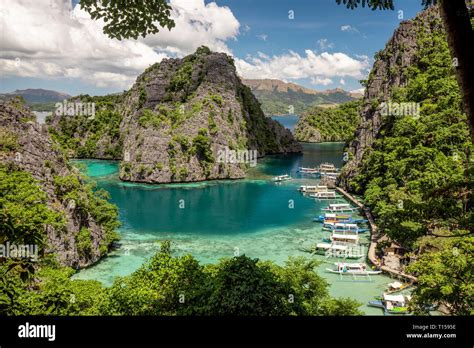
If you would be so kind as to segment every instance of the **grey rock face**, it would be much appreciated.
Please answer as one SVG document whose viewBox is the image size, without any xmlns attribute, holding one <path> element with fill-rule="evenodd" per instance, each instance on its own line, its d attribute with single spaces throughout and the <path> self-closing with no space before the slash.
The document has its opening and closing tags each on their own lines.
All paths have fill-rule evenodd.
<svg viewBox="0 0 474 348">
<path fill-rule="evenodd" d="M 431 32 L 428 19 L 434 16 L 439 17 L 437 7 L 433 7 L 421 13 L 412 20 L 402 22 L 386 45 L 384 49 L 377 54 L 372 70 L 369 75 L 363 101 L 361 113 L 362 121 L 357 129 L 355 138 L 349 145 L 349 151 L 353 157 L 343 168 L 339 184 L 347 189 L 351 179 L 357 175 L 361 167 L 362 160 L 379 134 L 382 123 L 381 106 L 382 102 L 389 102 L 395 89 L 399 87 L 404 87 L 407 82 L 404 72 L 414 62 L 417 49 L 417 32 L 422 29 Z"/>
<path fill-rule="evenodd" d="M 55 193 L 54 176 L 78 175 L 77 170 L 68 166 L 66 157 L 62 154 L 58 147 L 51 139 L 45 126 L 37 124 L 32 113 L 17 102 L 16 101 L 0 102 L 0 128 L 16 135 L 19 147 L 16 152 L 0 152 L 0 164 L 14 163 L 20 169 L 28 172 L 41 183 L 42 190 L 46 192 L 48 199 L 48 206 L 54 210 L 63 213 L 66 219 L 66 228 L 60 232 L 48 227 L 46 231 L 48 245 L 46 252 L 55 253 L 59 262 L 63 265 L 78 268 L 85 267 L 98 261 L 102 255 L 99 249 L 100 244 L 104 237 L 104 233 L 98 223 L 90 216 L 83 216 L 73 201 L 60 201 Z M 76 237 L 82 225 L 87 227 L 91 233 L 92 251 L 86 255 L 81 255 L 77 249 Z"/>
<path fill-rule="evenodd" d="M 259 157 L 274 153 L 300 152 L 301 148 L 290 132 L 275 121 L 265 117 L 249 88 L 243 85 L 236 73 L 232 58 L 222 53 L 212 53 L 202 47 L 194 54 L 181 59 L 166 59 L 152 66 L 139 76 L 135 84 L 127 94 L 123 103 L 121 131 L 124 137 L 124 156 L 121 164 L 120 179 L 128 181 L 156 183 L 183 182 L 246 177 L 247 164 L 243 163 L 218 162 L 220 152 L 226 149 L 238 151 L 257 150 Z"/>
</svg>

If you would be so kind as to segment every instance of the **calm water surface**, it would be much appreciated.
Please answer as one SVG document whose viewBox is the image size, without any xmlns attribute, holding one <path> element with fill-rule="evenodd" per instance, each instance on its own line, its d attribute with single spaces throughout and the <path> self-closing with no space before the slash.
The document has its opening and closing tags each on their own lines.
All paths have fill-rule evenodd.
<svg viewBox="0 0 474 348">
<path fill-rule="evenodd" d="M 85 164 L 87 173 L 97 181 L 97 185 L 110 193 L 112 200 L 119 208 L 122 225 L 120 248 L 99 263 L 76 274 L 74 278 L 98 280 L 109 286 L 116 277 L 130 274 L 159 249 L 159 241 L 167 239 L 173 242 L 173 251 L 176 255 L 191 254 L 203 263 L 213 263 L 224 257 L 231 257 L 238 253 L 265 260 L 270 260 L 283 265 L 289 256 L 318 257 L 322 262 L 319 268 L 320 274 L 331 284 L 330 293 L 334 296 L 351 297 L 364 304 L 361 309 L 368 314 L 382 314 L 379 310 L 365 306 L 367 302 L 383 292 L 391 279 L 384 276 L 373 276 L 370 282 L 366 280 L 354 281 L 324 272 L 335 260 L 327 260 L 322 256 L 313 256 L 302 250 L 330 234 L 322 231 L 320 224 L 312 222 L 312 218 L 319 215 L 329 201 L 316 201 L 300 194 L 296 189 L 303 184 L 313 184 L 317 182 L 314 178 L 301 176 L 296 172 L 299 166 L 315 166 L 323 162 L 332 162 L 338 166 L 342 165 L 343 144 L 337 143 L 303 144 L 303 155 L 273 156 L 260 160 L 256 168 L 252 168 L 247 179 L 232 181 L 214 181 L 190 184 L 153 185 L 125 183 L 118 180 L 118 162 L 87 160 L 78 162 Z M 281 184 L 272 183 L 272 176 L 290 173 L 294 180 Z M 368 234 L 362 240 L 368 244 Z"/>
<path fill-rule="evenodd" d="M 290 129 L 293 133 L 296 123 L 298 122 L 299 116 L 295 115 L 290 115 L 286 116 L 271 116 L 271 118 L 277 121 L 283 125 L 284 127 Z"/>
<path fill-rule="evenodd" d="M 52 112 L 37 111 L 33 111 L 34 114 L 36 115 L 37 121 L 40 124 L 44 124 L 47 116 L 52 114 Z"/>
</svg>

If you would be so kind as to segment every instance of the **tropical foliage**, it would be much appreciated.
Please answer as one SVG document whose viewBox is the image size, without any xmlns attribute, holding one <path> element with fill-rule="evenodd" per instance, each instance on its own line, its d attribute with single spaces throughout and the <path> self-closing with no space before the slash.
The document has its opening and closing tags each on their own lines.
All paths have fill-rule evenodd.
<svg viewBox="0 0 474 348">
<path fill-rule="evenodd" d="M 444 304 L 448 306 L 448 310 L 454 314 L 461 315 L 474 315 L 474 306 L 473 302 L 474 296 L 474 236 L 466 236 L 468 237 L 439 238 L 435 242 L 438 245 L 432 251 L 424 253 L 417 262 L 409 265 L 408 270 L 418 276 L 418 285 L 413 294 L 413 300 L 411 305 L 417 313 L 426 314 L 429 308 L 427 304 Z M 430 241 L 431 247 L 434 242 Z"/>
<path fill-rule="evenodd" d="M 115 106 L 121 101 L 121 95 L 113 95 L 94 97 L 87 95 L 81 95 L 70 100 L 70 102 L 91 103 L 95 103 L 95 116 L 83 115 L 65 116 L 63 115 L 47 117 L 46 122 L 50 125 L 49 130 L 52 138 L 60 143 L 63 148 L 67 151 L 70 157 L 83 158 L 101 158 L 118 159 L 122 157 L 123 137 L 120 133 L 120 124 L 123 116 L 115 110 Z"/>
<path fill-rule="evenodd" d="M 101 226 L 105 237 L 102 241 L 100 247 L 101 254 L 105 254 L 112 242 L 118 239 L 116 229 L 121 225 L 118 221 L 118 208 L 109 202 L 110 196 L 106 190 L 95 190 L 95 185 L 92 181 L 84 184 L 85 180 L 73 174 L 66 176 L 56 176 L 54 179 L 55 192 L 57 196 L 62 202 L 69 201 L 74 201 L 77 214 L 81 214 L 84 218 L 90 216 Z M 78 236 L 79 246 L 85 247 L 80 252 L 86 252 L 90 247 L 85 236 L 91 234 L 84 225 Z"/>
<path fill-rule="evenodd" d="M 90 14 L 92 19 L 102 19 L 105 23 L 102 31 L 111 38 L 118 39 L 136 39 L 140 36 L 144 37 L 149 34 L 155 34 L 159 32 L 159 27 L 166 28 L 170 31 L 175 25 L 174 21 L 171 17 L 171 5 L 165 0 L 150 0 L 134 2 L 101 1 L 91 0 L 80 0 L 80 4 L 81 8 Z"/>
<path fill-rule="evenodd" d="M 353 101 L 339 105 L 335 107 L 327 108 L 316 107 L 308 110 L 302 114 L 295 128 L 295 135 L 297 140 L 307 142 L 323 142 L 350 141 L 353 137 L 356 129 L 360 121 L 359 109 L 360 105 L 360 101 Z"/>
<path fill-rule="evenodd" d="M 472 191 L 474 180 L 471 155 L 473 150 L 465 115 L 462 111 L 462 100 L 448 48 L 445 34 L 439 18 L 429 24 L 434 33 L 428 34 L 420 23 L 417 40 L 418 50 L 414 64 L 402 72 L 408 79 L 406 86 L 392 91 L 392 102 L 405 103 L 416 103 L 421 106 L 419 114 L 387 116 L 383 119 L 380 134 L 364 161 L 360 174 L 352 183 L 352 189 L 364 194 L 365 201 L 372 209 L 377 218 L 379 226 L 390 237 L 414 252 L 413 257 L 416 261 L 408 268 L 419 276 L 420 282 L 416 292 L 416 300 L 419 310 L 434 302 L 445 303 L 453 313 L 465 314 L 472 311 L 473 284 L 472 271 L 472 235 L 474 228 Z M 457 257 L 451 252 L 455 246 Z M 438 239 L 447 239 L 444 244 Z"/>
<path fill-rule="evenodd" d="M 218 264 L 202 266 L 190 255 L 172 257 L 169 242 L 163 242 L 160 251 L 130 276 L 118 278 L 110 288 L 104 288 L 97 281 L 69 280 L 73 270 L 59 267 L 49 260 L 43 260 L 39 269 L 31 281 L 23 281 L 19 276 L 20 270 L 7 262 L 0 265 L 0 314 L 5 315 L 45 314 L 60 315 L 247 315 L 255 316 L 272 315 L 359 315 L 358 304 L 353 300 L 341 298 L 335 299 L 329 296 L 327 290 L 328 285 L 314 270 L 316 263 L 302 258 L 290 259 L 284 267 L 278 266 L 270 262 L 263 262 L 243 256 L 220 260 Z"/>
<path fill-rule="evenodd" d="M 39 184 L 35 181 L 29 173 L 15 169 L 14 167 L 0 164 L 0 232 L 0 243 L 2 244 L 8 241 L 11 243 L 20 245 L 35 244 L 42 248 L 45 244 L 45 228 L 48 226 L 54 228 L 59 231 L 65 227 L 65 220 L 63 215 L 48 207 L 46 193 L 41 189 Z"/>
</svg>

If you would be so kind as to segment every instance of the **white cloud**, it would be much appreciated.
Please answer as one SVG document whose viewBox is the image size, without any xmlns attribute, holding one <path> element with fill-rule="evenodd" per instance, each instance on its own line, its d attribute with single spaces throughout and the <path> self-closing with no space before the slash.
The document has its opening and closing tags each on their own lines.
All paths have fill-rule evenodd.
<svg viewBox="0 0 474 348">
<path fill-rule="evenodd" d="M 270 57 L 262 52 L 258 51 L 257 54 L 259 58 L 267 60 L 271 58 Z M 251 60 L 251 56 L 249 55 L 248 56 Z"/>
<path fill-rule="evenodd" d="M 321 85 L 326 86 L 333 83 L 333 80 L 332 80 L 328 78 L 315 77 L 311 77 L 310 82 L 314 85 Z"/>
<path fill-rule="evenodd" d="M 340 82 L 341 85 L 345 85 L 345 80 L 341 78 L 339 82 Z"/>
<path fill-rule="evenodd" d="M 365 76 L 365 70 L 369 65 L 368 59 L 355 59 L 343 53 L 329 53 L 325 52 L 318 54 L 311 50 L 305 50 L 305 56 L 292 51 L 278 56 L 267 57 L 257 56 L 248 56 L 245 60 L 237 58 L 235 60 L 237 69 L 240 75 L 246 78 L 272 78 L 284 80 L 290 79 L 291 80 L 307 78 L 328 82 L 325 78 L 330 79 L 336 77 L 350 77 L 360 79 Z"/>
<path fill-rule="evenodd" d="M 149 46 L 157 48 L 182 56 L 194 52 L 198 46 L 205 45 L 216 51 L 230 53 L 230 50 L 225 43 L 226 40 L 232 39 L 236 39 L 239 32 L 240 24 L 228 7 L 222 7 L 213 2 L 205 4 L 203 0 L 171 0 L 170 4 L 173 8 L 171 16 L 174 20 L 176 25 L 171 31 L 162 28 L 159 33 L 155 35 L 151 35 L 141 40 Z"/>
<path fill-rule="evenodd" d="M 77 78 L 100 87 L 108 86 L 120 88 L 128 88 L 139 74 L 148 66 L 170 56 L 181 56 L 193 52 L 199 45 L 206 45 L 216 51 L 231 52 L 225 42 L 230 39 L 235 39 L 239 33 L 239 23 L 228 7 L 219 6 L 212 2 L 207 4 L 202 0 L 171 0 L 172 16 L 177 25 L 170 31 L 162 28 L 158 34 L 148 36 L 144 39 L 119 41 L 108 38 L 102 31 L 103 22 L 92 20 L 85 11 L 80 10 L 79 5 L 72 8 L 71 0 L 23 0 L 0 3 L 0 74 L 4 76 L 17 76 L 43 78 L 57 78 L 62 77 Z"/>
<path fill-rule="evenodd" d="M 247 25 L 241 26 L 229 8 L 212 2 L 206 4 L 203 0 L 169 0 L 173 9 L 171 14 L 177 25 L 170 31 L 162 28 L 158 34 L 135 40 L 113 40 L 102 33 L 102 21 L 92 20 L 88 14 L 80 9 L 78 5 L 72 8 L 71 0 L 18 0 L 7 3 L 0 1 L 0 75 L 53 79 L 58 78 L 72 78 L 100 87 L 129 88 L 139 74 L 150 65 L 168 57 L 183 56 L 192 52 L 200 45 L 205 45 L 215 51 L 232 53 L 226 42 L 237 39 L 240 30 L 245 33 L 251 29 Z M 308 49 L 302 54 L 291 51 L 280 55 L 270 56 L 262 52 L 248 56 L 244 59 L 234 58 L 240 75 L 247 78 L 274 78 L 284 80 L 308 79 L 314 84 L 327 85 L 342 78 L 364 78 L 369 67 L 369 58 L 365 56 L 351 57 L 343 53 L 317 53 Z M 319 48 L 324 49 L 334 48 L 334 44 L 323 38 L 318 41 Z M 269 37 L 263 33 L 258 36 L 265 41 Z"/>
<path fill-rule="evenodd" d="M 322 38 L 317 41 L 317 43 L 322 51 L 326 51 L 325 50 L 334 48 L 334 44 L 331 42 L 329 42 L 327 38 Z"/>
<path fill-rule="evenodd" d="M 364 94 L 365 92 L 365 88 L 360 88 L 358 89 L 352 90 L 349 92 L 356 94 Z"/>
<path fill-rule="evenodd" d="M 266 41 L 268 37 L 268 35 L 266 34 L 258 34 L 260 35 L 256 35 L 256 37 L 263 41 Z"/>
<path fill-rule="evenodd" d="M 355 33 L 359 33 L 359 30 L 356 28 L 350 25 L 344 25 L 342 26 L 341 27 L 341 31 L 346 32 Z"/>
</svg>

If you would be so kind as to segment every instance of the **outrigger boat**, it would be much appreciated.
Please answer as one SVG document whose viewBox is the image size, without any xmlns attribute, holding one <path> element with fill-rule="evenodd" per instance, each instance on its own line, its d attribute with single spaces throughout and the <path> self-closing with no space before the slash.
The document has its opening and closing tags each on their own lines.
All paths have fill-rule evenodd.
<svg viewBox="0 0 474 348">
<path fill-rule="evenodd" d="M 309 196 L 317 199 L 336 199 L 336 195 L 335 191 L 322 191 L 324 192 L 319 192 L 312 194 Z"/>
<path fill-rule="evenodd" d="M 321 219 L 320 217 L 316 217 L 312 219 L 314 220 L 312 221 L 317 222 L 325 224 L 325 223 L 329 224 L 333 224 L 337 222 L 352 222 L 348 219 L 346 220 L 344 219 L 338 219 L 340 220 L 332 219 Z"/>
<path fill-rule="evenodd" d="M 363 233 L 368 231 L 370 229 L 366 228 L 360 228 L 357 224 L 341 222 L 324 222 L 323 227 L 323 229 L 327 230 L 340 231 L 352 231 L 356 233 Z"/>
<path fill-rule="evenodd" d="M 384 310 L 384 314 L 397 314 L 402 315 L 409 314 L 408 307 L 408 303 L 411 299 L 411 297 L 407 295 L 401 295 L 403 294 L 396 295 L 392 295 L 384 293 L 381 298 L 373 301 L 369 301 L 368 305 L 374 307 L 380 308 Z"/>
<path fill-rule="evenodd" d="M 291 177 L 287 174 L 283 175 L 282 175 L 274 177 L 273 180 L 275 182 L 281 182 L 291 180 Z"/>
<path fill-rule="evenodd" d="M 323 230 L 332 230 L 335 223 L 337 223 L 340 221 L 324 221 L 323 224 Z"/>
<path fill-rule="evenodd" d="M 336 173 L 340 170 L 334 166 L 334 164 L 325 162 L 327 163 L 324 163 L 320 164 L 319 169 L 319 173 L 323 174 L 324 173 Z"/>
<path fill-rule="evenodd" d="M 331 243 L 319 243 L 314 247 L 312 251 L 317 254 L 324 255 L 327 257 L 334 257 L 352 259 L 359 259 L 365 255 L 357 248 L 357 245 L 348 245 L 347 243 L 337 242 L 333 242 Z"/>
<path fill-rule="evenodd" d="M 313 193 L 324 192 L 328 191 L 328 187 L 323 185 L 311 186 L 302 185 L 301 187 L 300 185 L 299 191 L 303 193 Z"/>
<path fill-rule="evenodd" d="M 395 281 L 393 282 L 388 284 L 388 288 L 385 293 L 388 294 L 396 293 L 413 286 L 413 283 L 403 283 L 403 284 L 397 281 Z"/>
<path fill-rule="evenodd" d="M 336 267 L 336 269 L 332 269 L 326 268 L 326 271 L 342 275 L 375 275 L 383 273 L 380 271 L 368 270 L 367 264 L 363 263 L 335 263 Z"/>
<path fill-rule="evenodd" d="M 356 245 L 358 245 L 359 241 L 359 237 L 358 233 L 352 232 L 332 232 L 328 240 L 332 242 L 339 242 L 347 244 Z"/>
<path fill-rule="evenodd" d="M 325 172 L 321 173 L 321 177 L 327 177 L 331 179 L 337 179 L 339 175 L 339 173 L 323 173 Z"/>
<path fill-rule="evenodd" d="M 337 203 L 333 204 L 328 204 L 330 205 L 322 210 L 333 213 L 342 212 L 352 212 L 357 210 L 357 208 L 353 207 L 349 204 L 345 203 Z"/>
<path fill-rule="evenodd" d="M 354 219 L 351 214 L 343 214 L 329 213 L 325 213 L 316 218 L 314 218 L 314 221 L 318 221 L 323 223 L 326 222 L 339 222 L 358 223 L 363 223 L 368 221 L 364 219 Z"/>
<path fill-rule="evenodd" d="M 318 174 L 319 172 L 318 168 L 310 168 L 300 167 L 298 171 L 299 172 L 303 174 Z"/>
</svg>

